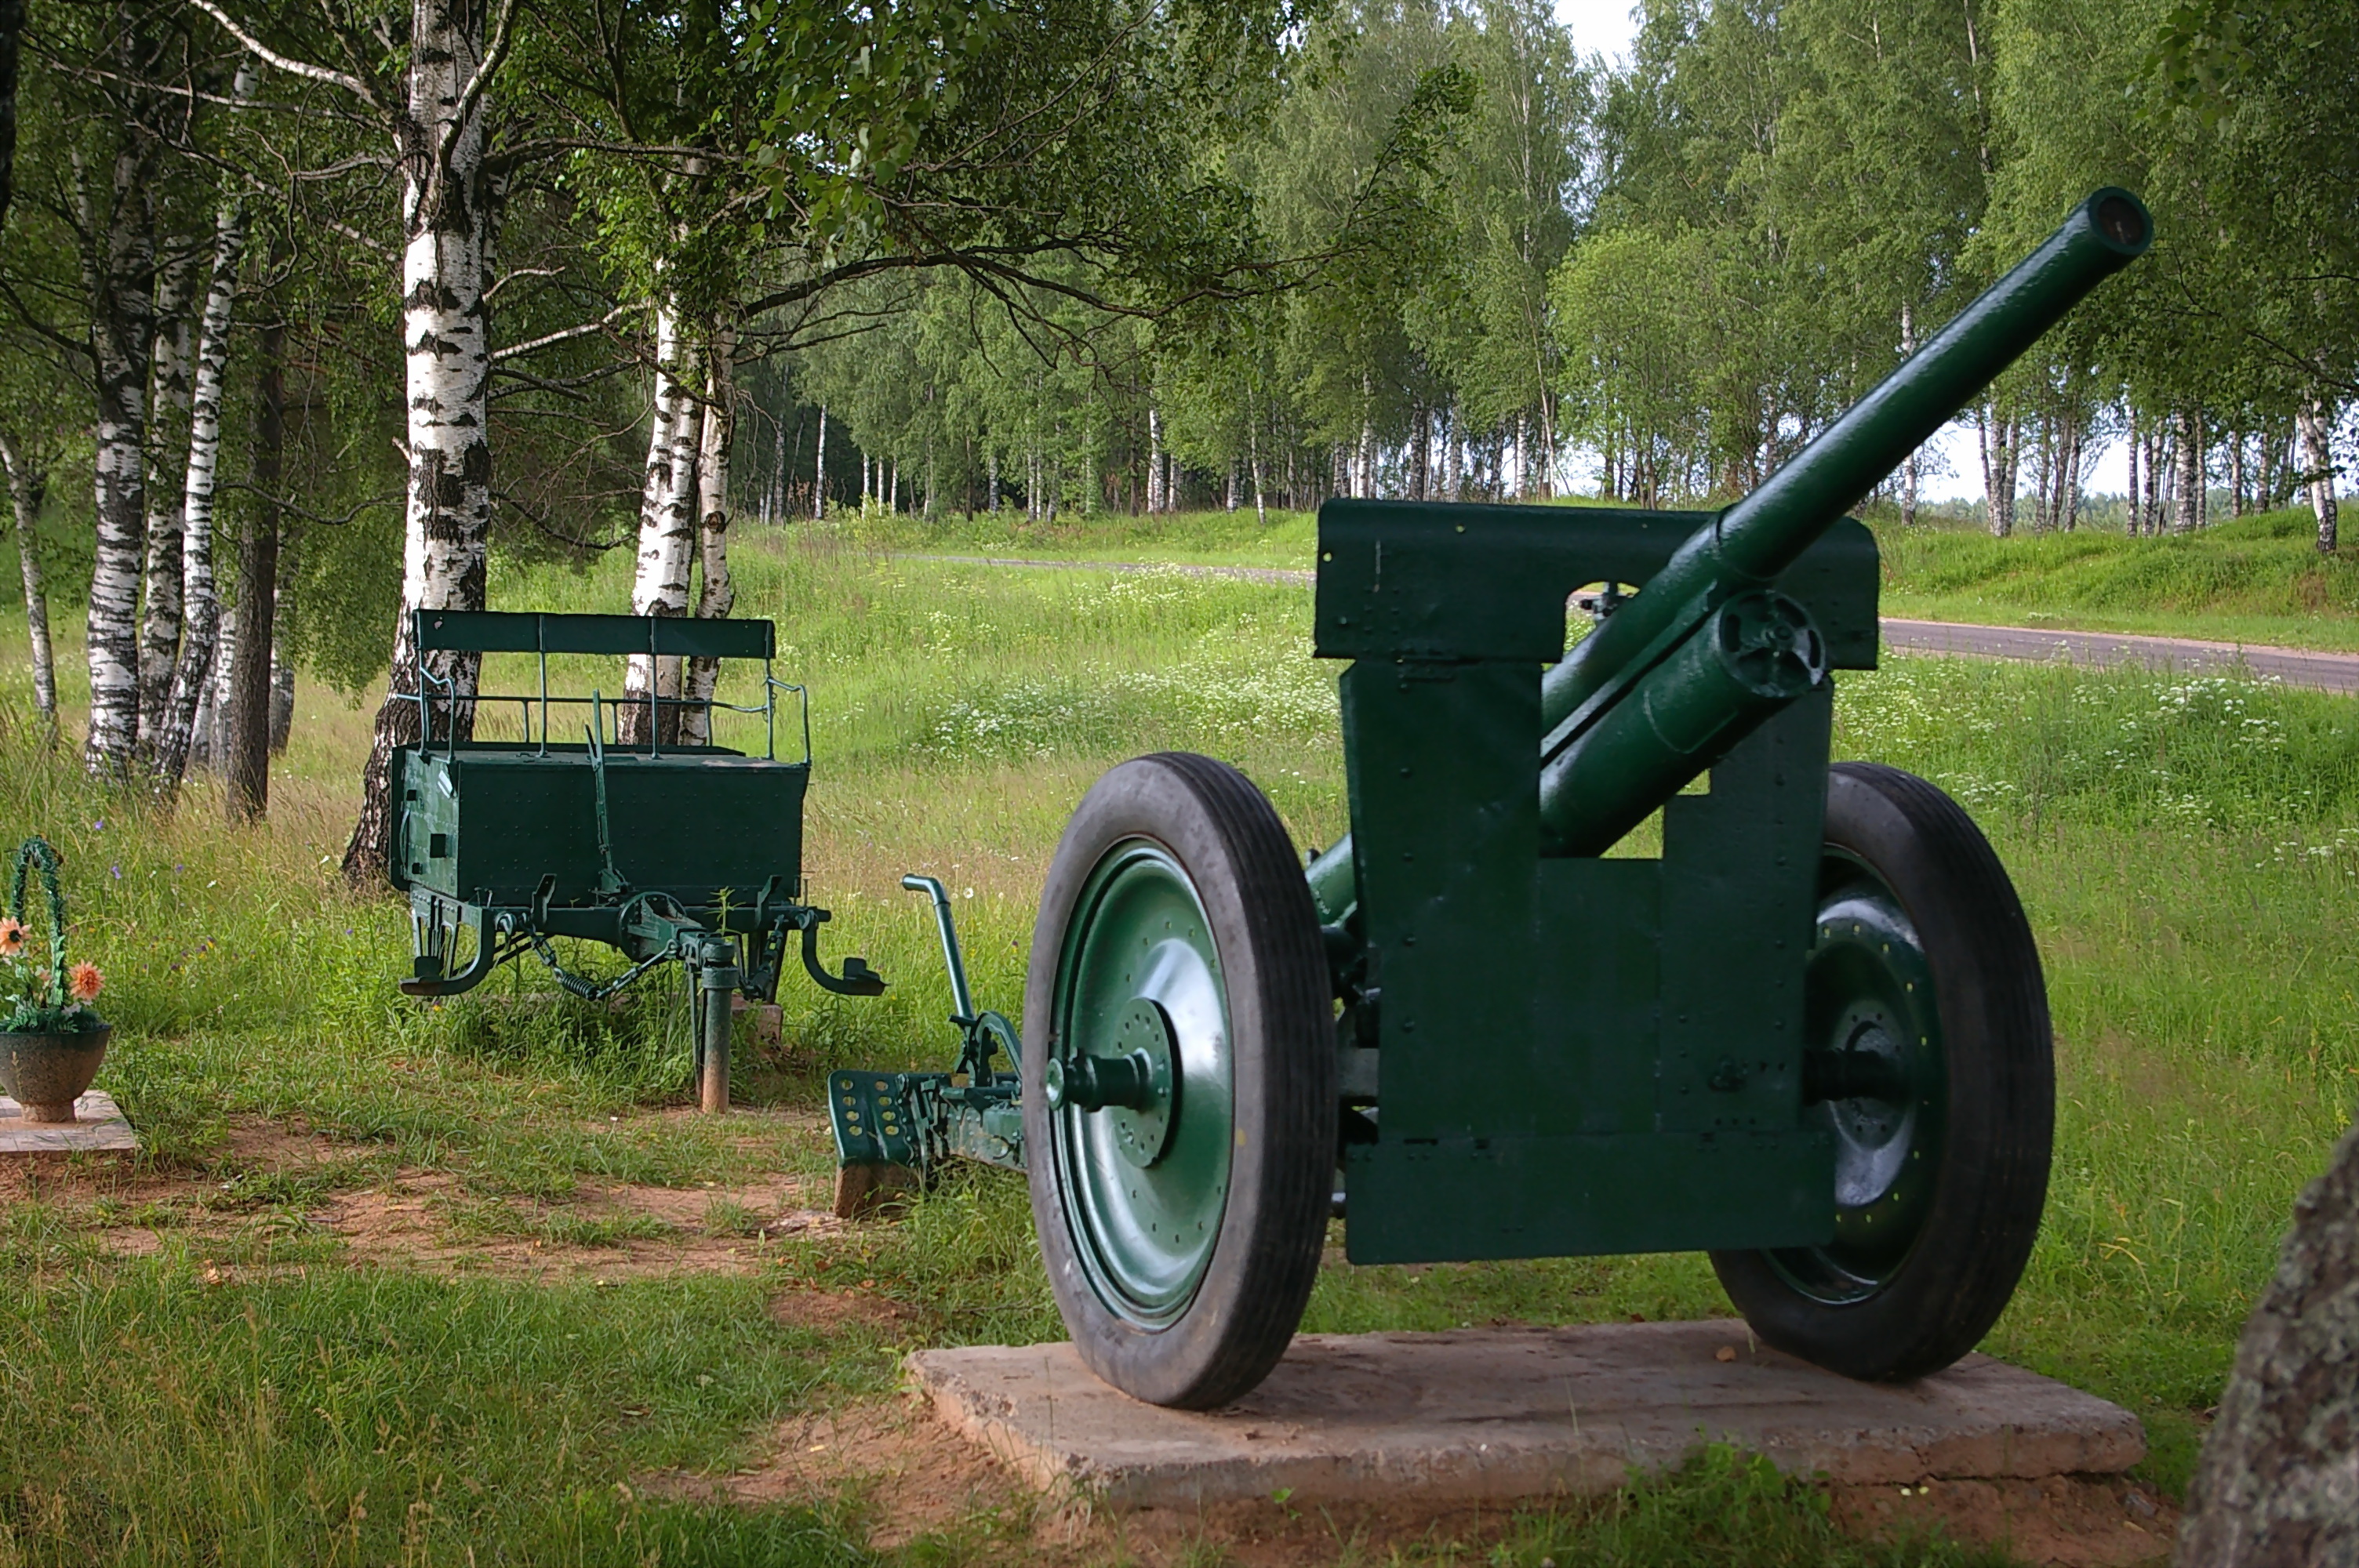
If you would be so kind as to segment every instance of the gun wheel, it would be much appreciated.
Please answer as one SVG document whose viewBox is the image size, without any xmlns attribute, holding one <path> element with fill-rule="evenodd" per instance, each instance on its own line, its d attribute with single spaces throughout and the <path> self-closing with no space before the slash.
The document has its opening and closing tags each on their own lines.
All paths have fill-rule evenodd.
<svg viewBox="0 0 2359 1568">
<path fill-rule="evenodd" d="M 1815 942 L 1806 980 L 1806 1046 L 1826 1054 L 1830 1097 L 1805 1108 L 1832 1133 L 1836 1152 L 1836 1235 L 1823 1247 L 1712 1254 L 1728 1295 L 1764 1341 L 1845 1376 L 1872 1380 L 1909 1379 L 1947 1367 L 1975 1346 L 2006 1306 L 2029 1257 L 2043 1210 L 2051 1150 L 2054 1092 L 2051 1033 L 2039 957 L 2018 899 L 1995 855 L 1966 813 L 1934 785 L 1896 768 L 1846 762 L 1831 770 Z"/>
<path fill-rule="evenodd" d="M 1260 1383 L 1291 1340 L 1316 1276 L 1331 1199 L 1336 1088 L 1332 997 L 1316 914 L 1290 838 L 1266 798 L 1236 771 L 1202 756 L 1160 752 L 1111 769 L 1082 801 L 1049 868 L 1035 934 L 1023 1031 L 1027 1160 L 1037 1231 L 1061 1316 L 1084 1362 L 1106 1382 L 1148 1402 L 1197 1410 L 1224 1405 Z"/>
</svg>

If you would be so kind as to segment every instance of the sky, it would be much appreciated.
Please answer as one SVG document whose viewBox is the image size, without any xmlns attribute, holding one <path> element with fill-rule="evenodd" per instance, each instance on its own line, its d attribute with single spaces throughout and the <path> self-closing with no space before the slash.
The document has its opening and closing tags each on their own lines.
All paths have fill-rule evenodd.
<svg viewBox="0 0 2359 1568">
<path fill-rule="evenodd" d="M 1571 28 L 1576 47 L 1584 54 L 1594 51 L 1626 59 L 1627 50 L 1636 32 L 1635 5 L 1630 0 L 1556 0 L 1555 12 L 1558 20 Z"/>
<path fill-rule="evenodd" d="M 1625 64 L 1636 29 L 1635 0 L 1555 0 L 1555 16 L 1571 28 L 1575 45 L 1582 53 L 1602 52 L 1617 64 Z M 1928 499 L 1978 498 L 1983 491 L 1975 437 L 1971 426 L 1952 425 L 1929 442 L 1930 470 L 1922 482 Z M 2085 486 L 2089 493 L 2120 492 L 2126 484 L 2126 448 L 2115 441 L 2098 456 Z"/>
</svg>

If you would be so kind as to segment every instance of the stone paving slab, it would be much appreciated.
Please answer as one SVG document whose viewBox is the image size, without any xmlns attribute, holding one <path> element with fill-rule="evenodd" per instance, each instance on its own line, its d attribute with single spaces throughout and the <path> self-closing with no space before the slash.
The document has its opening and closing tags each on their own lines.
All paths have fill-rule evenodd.
<svg viewBox="0 0 2359 1568">
<path fill-rule="evenodd" d="M 23 1108 L 12 1098 L 0 1094 L 0 1155 L 41 1152 L 110 1151 L 135 1151 L 140 1146 L 136 1130 L 108 1093 L 94 1089 L 84 1093 L 76 1102 L 77 1121 L 71 1124 L 31 1124 L 23 1119 Z"/>
<path fill-rule="evenodd" d="M 1862 1385 L 1754 1344 L 1741 1321 L 1299 1337 L 1268 1380 L 1238 1404 L 1209 1414 L 1170 1411 L 1136 1401 L 1095 1379 L 1069 1344 L 923 1350 L 908 1357 L 907 1372 L 947 1424 L 993 1453 L 1037 1488 L 1124 1507 L 1180 1507 L 1266 1497 L 1284 1487 L 1299 1501 L 1489 1500 L 1614 1490 L 1631 1472 L 1674 1469 L 1703 1444 L 1721 1440 L 1767 1456 L 1783 1470 L 1862 1484 L 2119 1473 L 2145 1456 L 2144 1430 L 2131 1412 L 2063 1384 L 1979 1355 L 1912 1385 Z"/>
</svg>

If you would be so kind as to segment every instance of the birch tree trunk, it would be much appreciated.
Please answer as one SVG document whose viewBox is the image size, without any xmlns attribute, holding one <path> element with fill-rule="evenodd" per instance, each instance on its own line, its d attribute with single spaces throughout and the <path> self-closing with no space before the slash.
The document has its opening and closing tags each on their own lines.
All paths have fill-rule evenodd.
<svg viewBox="0 0 2359 1568">
<path fill-rule="evenodd" d="M 694 615 L 706 620 L 726 619 L 734 609 L 735 596 L 727 557 L 729 460 L 735 412 L 733 366 L 734 331 L 724 327 L 715 332 L 709 357 L 699 458 L 700 473 L 697 542 L 701 581 Z M 681 708 L 680 740 L 683 744 L 711 744 L 714 734 L 711 704 L 717 687 L 719 660 L 701 658 L 690 662 L 682 694 L 690 705 Z"/>
<path fill-rule="evenodd" d="M 2082 481 L 2082 464 L 2084 455 L 2089 413 L 2086 409 L 2074 412 L 2070 417 L 2062 475 L 2061 514 L 2060 528 L 2067 533 L 2076 531 Z"/>
<path fill-rule="evenodd" d="M 212 674 L 201 693 L 191 737 L 190 766 L 220 770 L 226 755 L 226 726 L 230 702 L 230 682 L 238 638 L 238 618 L 234 603 L 221 604 Z"/>
<path fill-rule="evenodd" d="M 1264 490 L 1264 467 L 1259 447 L 1256 424 L 1252 415 L 1249 401 L 1247 425 L 1250 472 L 1257 527 L 1266 528 L 1268 524 Z"/>
<path fill-rule="evenodd" d="M 266 752 L 272 757 L 282 755 L 289 745 L 295 702 L 296 673 L 291 660 L 289 629 L 294 612 L 293 585 L 299 569 L 302 529 L 274 506 L 272 533 L 277 546 L 273 566 L 272 633 L 266 681 L 267 694 L 266 726 Z"/>
<path fill-rule="evenodd" d="M 2326 1173 L 2301 1194 L 2275 1272 L 2245 1326 L 2215 1422 L 2203 1441 L 2173 1560 L 2185 1568 L 2285 1568 L 2359 1561 L 2359 1452 L 2351 1436 L 2359 1427 L 2359 1126 L 2342 1138 Z"/>
<path fill-rule="evenodd" d="M 823 520 L 826 514 L 825 467 L 824 453 L 827 430 L 827 406 L 823 404 L 820 406 L 815 458 L 813 498 L 813 518 Z M 997 511 L 996 459 L 994 455 L 992 511 Z"/>
<path fill-rule="evenodd" d="M 679 328 L 674 305 L 659 300 L 657 310 L 658 362 L 657 428 L 662 441 L 651 440 L 642 514 L 631 607 L 636 615 L 679 616 L 688 613 L 690 579 L 696 540 L 697 474 L 701 426 L 694 391 L 698 357 Z M 634 654 L 626 664 L 624 701 L 616 714 L 616 738 L 619 744 L 645 746 L 653 738 L 667 743 L 678 739 L 680 660 Z"/>
<path fill-rule="evenodd" d="M 199 327 L 191 389 L 188 462 L 182 488 L 181 553 L 183 628 L 154 752 L 154 769 L 167 790 L 175 788 L 185 776 L 195 743 L 198 711 L 211 680 L 219 637 L 221 606 L 213 572 L 215 504 L 221 414 L 230 327 L 246 235 L 246 214 L 242 201 L 225 201 L 218 212 L 210 280 Z M 237 94 L 243 98 L 251 87 L 251 65 L 240 68 Z"/>
<path fill-rule="evenodd" d="M 158 274 L 155 299 L 156 330 L 151 351 L 147 454 L 144 483 L 146 502 L 144 588 L 139 649 L 139 752 L 152 760 L 179 649 L 182 621 L 181 499 L 177 480 L 185 468 L 185 445 L 190 410 L 193 326 L 190 311 L 196 285 L 198 251 L 193 243 L 176 237 L 173 254 Z"/>
<path fill-rule="evenodd" d="M 371 752 L 364 770 L 363 806 L 342 863 L 348 881 L 375 887 L 384 876 L 391 834 L 390 767 L 394 751 L 419 738 L 419 708 L 407 695 L 418 691 L 421 657 L 415 643 L 412 611 L 422 609 L 482 609 L 485 601 L 485 551 L 491 507 L 491 451 L 488 440 L 489 321 L 484 293 L 494 213 L 484 170 L 484 14 L 469 0 L 413 0 L 407 101 L 397 149 L 402 165 L 403 311 L 408 473 L 403 591 L 386 699 L 377 712 Z M 436 716 L 437 733 L 471 734 L 480 655 L 438 651 L 421 661 L 439 679 L 451 682 L 451 698 Z"/>
<path fill-rule="evenodd" d="M 91 682 L 91 719 L 83 759 L 92 773 L 125 778 L 137 743 L 139 717 L 138 606 L 144 541 L 147 385 L 154 330 L 154 252 L 147 193 L 152 172 L 148 142 L 127 130 L 112 163 L 107 205 L 101 214 L 90 172 L 76 159 L 78 205 L 89 243 L 83 264 L 97 395 L 93 470 L 96 544 L 87 618 L 87 655 Z"/>
<path fill-rule="evenodd" d="M 2316 547 L 2321 554 L 2334 554 L 2338 547 L 2338 506 L 2333 479 L 2332 432 L 2335 411 L 2318 391 L 2312 390 L 2298 407 L 2296 416 L 2307 490 L 2316 522 Z"/>
<path fill-rule="evenodd" d="M 2137 535 L 2137 413 L 2130 413 L 2130 492 L 2123 503 L 2123 531 L 2135 539 Z"/>
<path fill-rule="evenodd" d="M 2006 537 L 2013 533 L 2017 459 L 2014 447 L 2014 420 L 2000 418 L 1992 406 L 1984 405 L 1977 423 L 1981 460 L 1984 478 L 1988 529 L 1995 536 Z"/>
<path fill-rule="evenodd" d="M 1904 527 L 1913 527 L 1917 520 L 1920 482 L 1920 458 L 1919 449 L 1913 449 L 1903 465 L 1902 519 Z M 1917 348 L 1913 302 L 1904 300 L 1901 307 L 1900 328 L 1902 356 L 1904 360 L 1913 357 Z"/>
<path fill-rule="evenodd" d="M 2201 521 L 2203 500 L 2203 447 L 2201 416 L 2183 409 L 2177 414 L 2178 460 L 2175 469 L 2175 503 L 2171 531 L 2182 535 L 2192 533 Z"/>
<path fill-rule="evenodd" d="M 57 694 L 54 659 L 49 623 L 44 578 L 38 544 L 38 521 L 46 492 L 47 475 L 45 466 L 35 463 L 11 437 L 0 433 L 0 465 L 5 463 L 18 544 L 36 705 L 46 743 L 54 743 L 57 720 Z"/>
<path fill-rule="evenodd" d="M 232 821 L 254 821 L 267 816 L 272 646 L 278 548 L 278 509 L 276 503 L 283 446 L 283 324 L 274 321 L 261 332 L 252 468 L 256 489 L 262 492 L 241 531 L 238 557 L 238 601 L 243 630 L 232 663 L 231 695 L 223 770 L 227 784 L 227 810 Z"/>
<path fill-rule="evenodd" d="M 1148 468 L 1146 507 L 1148 514 L 1159 514 L 1166 510 L 1167 503 L 1163 469 L 1164 455 L 1161 422 L 1158 410 L 1150 403 L 1147 411 L 1148 447 Z"/>
</svg>

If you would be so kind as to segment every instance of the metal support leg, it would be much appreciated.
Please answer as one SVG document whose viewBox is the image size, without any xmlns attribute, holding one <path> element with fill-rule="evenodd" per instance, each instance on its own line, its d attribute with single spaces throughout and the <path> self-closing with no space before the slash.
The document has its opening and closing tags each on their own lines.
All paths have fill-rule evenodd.
<svg viewBox="0 0 2359 1568">
<path fill-rule="evenodd" d="M 740 980 L 733 950 L 727 943 L 712 942 L 704 946 L 699 975 L 702 1004 L 702 1029 L 700 1056 L 700 1108 L 706 1114 L 720 1114 L 729 1109 L 729 1078 L 734 994 Z"/>
</svg>

